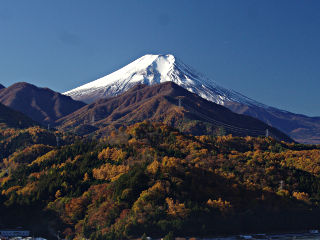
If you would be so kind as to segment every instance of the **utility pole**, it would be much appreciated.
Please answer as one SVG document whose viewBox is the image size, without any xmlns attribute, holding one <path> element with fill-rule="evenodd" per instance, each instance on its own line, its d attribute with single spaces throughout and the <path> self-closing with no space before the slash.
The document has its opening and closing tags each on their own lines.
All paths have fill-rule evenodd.
<svg viewBox="0 0 320 240">
<path fill-rule="evenodd" d="M 266 129 L 265 136 L 268 137 L 269 137 L 269 129 Z"/>
<path fill-rule="evenodd" d="M 95 116 L 93 114 L 91 121 L 92 124 L 94 124 L 95 120 Z"/>
<path fill-rule="evenodd" d="M 48 130 L 50 130 L 50 124 L 48 122 Z"/>
<path fill-rule="evenodd" d="M 178 99 L 178 106 L 181 107 L 182 105 L 182 99 L 185 97 L 183 96 L 179 96 L 175 98 Z"/>
</svg>

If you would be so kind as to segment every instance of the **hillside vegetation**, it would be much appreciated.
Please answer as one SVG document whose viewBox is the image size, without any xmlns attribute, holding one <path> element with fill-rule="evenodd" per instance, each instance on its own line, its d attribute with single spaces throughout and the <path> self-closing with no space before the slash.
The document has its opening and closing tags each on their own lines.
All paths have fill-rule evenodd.
<svg viewBox="0 0 320 240">
<path fill-rule="evenodd" d="M 199 136 L 185 135 L 175 129 L 162 124 L 144 121 L 127 127 L 123 127 L 99 139 L 91 138 L 82 138 L 36 128 L 21 130 L 8 130 L 2 137 L 1 147 L 6 153 L 1 163 L 0 184 L 0 225 L 11 226 L 16 222 L 37 232 L 54 234 L 58 232 L 69 239 L 132 239 L 146 234 L 155 237 L 162 237 L 170 232 L 180 236 L 209 236 L 217 234 L 269 231 L 280 231 L 315 228 L 319 227 L 320 179 L 320 151 L 317 147 L 277 141 L 271 138 L 256 137 L 208 136 Z M 22 136 L 28 144 L 12 145 L 13 139 Z M 54 140 L 58 134 L 62 140 L 58 147 Z"/>
</svg>

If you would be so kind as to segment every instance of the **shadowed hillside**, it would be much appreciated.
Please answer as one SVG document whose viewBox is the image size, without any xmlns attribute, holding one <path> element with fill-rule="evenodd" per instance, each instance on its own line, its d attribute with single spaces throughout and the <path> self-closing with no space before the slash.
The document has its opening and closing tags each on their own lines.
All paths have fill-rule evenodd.
<svg viewBox="0 0 320 240">
<path fill-rule="evenodd" d="M 38 123 L 37 123 L 28 117 L 21 113 L 7 107 L 0 103 L 0 128 L 5 128 L 9 127 L 20 128 L 30 127 L 31 126 L 38 125 Z"/>
<path fill-rule="evenodd" d="M 2 89 L 0 92 L 0 103 L 1 103 L 11 108 L 21 112 L 38 122 L 44 124 L 50 123 L 53 124 L 55 120 L 73 112 L 78 109 L 84 106 L 85 104 L 81 102 L 73 100 L 69 97 L 53 91 L 47 88 L 39 88 L 31 84 L 22 82 L 21 83 L 17 83 L 7 88 Z"/>
</svg>

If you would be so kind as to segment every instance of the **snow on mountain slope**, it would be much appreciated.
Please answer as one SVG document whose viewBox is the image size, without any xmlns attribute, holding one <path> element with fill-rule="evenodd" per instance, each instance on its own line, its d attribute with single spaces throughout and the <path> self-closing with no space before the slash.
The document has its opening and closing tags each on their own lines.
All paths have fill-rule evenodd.
<svg viewBox="0 0 320 240">
<path fill-rule="evenodd" d="M 237 102 L 252 106 L 257 106 L 267 108 L 269 108 L 265 105 L 257 102 L 243 95 L 232 90 L 225 89 L 191 68 L 176 58 L 172 55 L 168 54 L 169 55 L 146 55 L 136 60 L 122 68 L 108 75 L 96 80 L 64 93 L 76 100 L 80 100 L 89 103 L 100 98 L 115 96 L 126 91 L 137 84 L 144 84 L 151 85 L 168 81 L 171 81 L 192 92 L 208 100 L 216 103 L 222 105 L 227 101 Z"/>
</svg>

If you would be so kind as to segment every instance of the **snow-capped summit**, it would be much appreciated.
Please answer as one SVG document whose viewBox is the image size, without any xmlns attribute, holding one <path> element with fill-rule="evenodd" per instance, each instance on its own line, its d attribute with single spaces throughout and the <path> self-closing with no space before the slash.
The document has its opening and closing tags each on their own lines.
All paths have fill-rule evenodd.
<svg viewBox="0 0 320 240">
<path fill-rule="evenodd" d="M 141 83 L 149 85 L 171 81 L 196 94 L 210 101 L 223 105 L 225 101 L 230 101 L 244 103 L 248 105 L 265 106 L 232 90 L 228 90 L 218 85 L 214 82 L 185 64 L 174 56 L 170 54 L 164 55 L 154 55 L 148 54 L 136 60 L 122 68 L 106 76 L 66 92 L 63 94 L 70 96 L 74 99 L 84 101 L 88 103 L 100 98 L 115 96 L 126 91 L 135 85 Z"/>
</svg>

